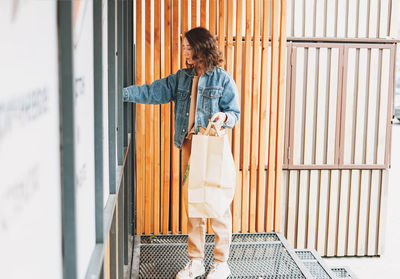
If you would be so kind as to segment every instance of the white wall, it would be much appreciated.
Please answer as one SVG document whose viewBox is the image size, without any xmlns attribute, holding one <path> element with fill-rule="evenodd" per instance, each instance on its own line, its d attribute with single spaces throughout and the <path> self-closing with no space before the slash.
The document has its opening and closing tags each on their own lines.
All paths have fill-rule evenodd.
<svg viewBox="0 0 400 279">
<path fill-rule="evenodd" d="M 58 69 L 56 1 L 8 1 L 0 1 L 0 126 L 0 264 L 1 278 L 62 278 L 61 223 L 61 188 L 60 183 Z"/>
<path fill-rule="evenodd" d="M 94 110 L 93 77 L 93 1 L 74 1 L 73 45 L 74 79 L 74 116 L 75 138 L 74 142 L 75 146 L 75 180 L 77 251 L 78 278 L 84 278 L 91 256 L 95 246 L 95 208 L 94 199 L 95 195 L 94 174 Z"/>
</svg>

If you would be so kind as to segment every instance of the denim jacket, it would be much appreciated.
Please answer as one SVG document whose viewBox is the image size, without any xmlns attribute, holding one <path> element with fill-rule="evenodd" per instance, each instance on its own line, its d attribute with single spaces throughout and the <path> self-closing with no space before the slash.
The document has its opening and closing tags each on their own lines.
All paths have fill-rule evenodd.
<svg viewBox="0 0 400 279">
<path fill-rule="evenodd" d="M 164 104 L 174 100 L 175 127 L 174 144 L 180 149 L 187 133 L 189 117 L 192 84 L 194 75 L 194 69 L 180 69 L 174 74 L 162 79 L 154 81 L 151 85 L 145 84 L 140 86 L 136 85 L 130 86 L 123 89 L 123 101 L 147 104 Z M 207 127 L 210 118 L 217 112 L 224 112 L 228 116 L 222 128 L 233 128 L 239 118 L 240 112 L 237 87 L 231 76 L 224 70 L 218 67 L 213 67 L 212 70 L 206 72 L 200 77 L 198 82 L 197 99 L 195 114 L 195 133 L 198 133 L 200 127 Z"/>
</svg>

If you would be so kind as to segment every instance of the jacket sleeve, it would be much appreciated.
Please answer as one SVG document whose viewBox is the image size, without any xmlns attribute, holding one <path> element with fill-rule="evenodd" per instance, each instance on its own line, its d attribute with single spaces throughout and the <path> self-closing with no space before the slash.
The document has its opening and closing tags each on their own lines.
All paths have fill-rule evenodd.
<svg viewBox="0 0 400 279">
<path fill-rule="evenodd" d="M 240 109 L 239 102 L 237 86 L 230 75 L 224 85 L 224 89 L 223 94 L 219 102 L 219 106 L 222 112 L 226 113 L 227 118 L 222 128 L 233 128 L 239 120 L 240 114 Z"/>
<path fill-rule="evenodd" d="M 174 99 L 175 93 L 177 86 L 177 73 L 176 73 L 168 76 L 168 77 L 161 79 L 155 81 L 149 85 L 148 84 L 140 85 L 134 85 L 124 88 L 122 93 L 124 102 L 130 102 L 146 104 L 164 104 L 169 102 Z"/>
</svg>

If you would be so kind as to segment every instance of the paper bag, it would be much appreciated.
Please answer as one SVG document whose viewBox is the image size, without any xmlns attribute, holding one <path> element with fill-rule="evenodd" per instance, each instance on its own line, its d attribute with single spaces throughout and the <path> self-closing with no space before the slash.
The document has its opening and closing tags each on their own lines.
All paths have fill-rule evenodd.
<svg viewBox="0 0 400 279">
<path fill-rule="evenodd" d="M 235 190 L 236 178 L 236 172 L 233 158 L 229 142 L 227 135 L 220 136 L 194 135 L 192 139 L 192 146 L 190 160 L 190 164 L 188 186 L 188 205 L 189 217 L 194 218 L 215 218 L 222 217 L 232 202 Z"/>
</svg>

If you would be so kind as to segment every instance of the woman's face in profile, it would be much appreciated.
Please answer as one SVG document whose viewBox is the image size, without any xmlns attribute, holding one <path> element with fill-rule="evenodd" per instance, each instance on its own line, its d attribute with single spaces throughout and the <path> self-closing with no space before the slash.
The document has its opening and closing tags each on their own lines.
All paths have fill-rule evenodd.
<svg viewBox="0 0 400 279">
<path fill-rule="evenodd" d="M 193 50 L 188 41 L 186 38 L 187 37 L 184 37 L 182 47 L 182 54 L 185 59 L 186 59 L 187 63 L 193 65 L 195 63 L 193 59 Z"/>
</svg>

